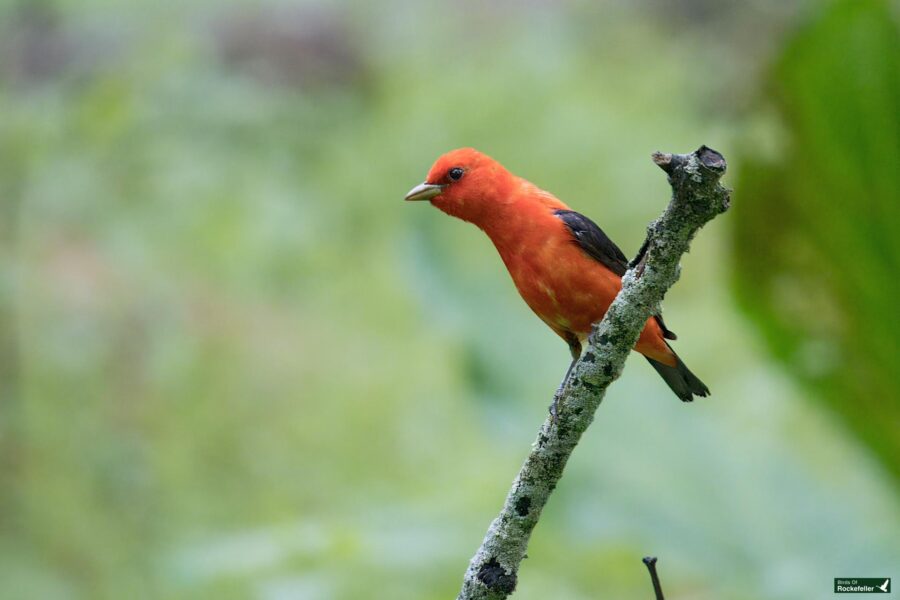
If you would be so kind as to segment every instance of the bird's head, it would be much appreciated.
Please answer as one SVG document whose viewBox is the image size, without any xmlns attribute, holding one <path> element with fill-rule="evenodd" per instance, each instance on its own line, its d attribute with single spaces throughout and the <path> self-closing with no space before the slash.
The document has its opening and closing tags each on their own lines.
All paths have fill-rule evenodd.
<svg viewBox="0 0 900 600">
<path fill-rule="evenodd" d="M 429 200 L 434 206 L 451 215 L 479 225 L 483 224 L 484 219 L 499 212 L 499 206 L 512 199 L 512 191 L 515 185 L 514 178 L 505 168 L 492 158 L 471 148 L 463 148 L 448 152 L 437 159 L 431 168 L 424 182 L 414 188 L 406 195 L 405 200 L 410 201 Z"/>
</svg>

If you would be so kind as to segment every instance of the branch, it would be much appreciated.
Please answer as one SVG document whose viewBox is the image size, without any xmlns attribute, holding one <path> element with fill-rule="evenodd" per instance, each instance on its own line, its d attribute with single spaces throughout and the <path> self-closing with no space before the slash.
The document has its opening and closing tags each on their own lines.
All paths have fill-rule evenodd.
<svg viewBox="0 0 900 600">
<path fill-rule="evenodd" d="M 651 579 L 654 590 L 656 600 L 665 600 L 663 594 L 656 567 L 657 559 L 656 557 L 646 557 L 642 559 L 644 564 L 647 566 Z"/>
<path fill-rule="evenodd" d="M 687 156 L 654 152 L 653 161 L 666 172 L 673 191 L 671 201 L 662 215 L 648 227 L 648 237 L 622 280 L 622 289 L 599 324 L 594 326 L 587 349 L 574 367 L 560 398 L 557 418 L 548 417 L 542 426 L 530 453 L 515 480 L 499 515 L 491 524 L 481 546 L 469 564 L 458 600 L 499 600 L 514 592 L 520 564 L 525 555 L 529 538 L 551 493 L 562 475 L 566 463 L 583 433 L 590 424 L 607 388 L 619 375 L 647 320 L 679 276 L 679 260 L 688 249 L 689 243 L 699 229 L 729 207 L 729 192 L 718 183 L 726 168 L 726 162 L 718 152 L 703 146 Z"/>
</svg>

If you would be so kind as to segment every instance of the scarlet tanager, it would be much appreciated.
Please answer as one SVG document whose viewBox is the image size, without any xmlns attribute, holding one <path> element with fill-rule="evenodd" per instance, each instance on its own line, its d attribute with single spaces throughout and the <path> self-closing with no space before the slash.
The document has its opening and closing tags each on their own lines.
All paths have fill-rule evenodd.
<svg viewBox="0 0 900 600">
<path fill-rule="evenodd" d="M 592 220 L 572 210 L 550 193 L 509 172 L 496 160 L 471 148 L 462 148 L 443 154 L 432 166 L 424 183 L 413 188 L 404 199 L 408 201 L 428 201 L 443 212 L 474 224 L 484 231 L 493 242 L 523 299 L 539 318 L 567 343 L 572 357 L 569 372 L 582 353 L 582 344 L 590 333 L 592 324 L 601 320 L 621 288 L 621 278 L 627 269 L 627 260 L 623 253 Z M 694 395 L 707 397 L 709 390 L 683 363 L 666 341 L 677 339 L 666 327 L 660 314 L 649 318 L 634 349 L 643 354 L 681 401 L 692 401 Z"/>
</svg>

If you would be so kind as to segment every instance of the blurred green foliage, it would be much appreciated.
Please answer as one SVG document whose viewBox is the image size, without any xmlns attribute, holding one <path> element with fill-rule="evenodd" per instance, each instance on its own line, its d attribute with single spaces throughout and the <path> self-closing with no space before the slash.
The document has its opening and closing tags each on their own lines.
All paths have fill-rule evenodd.
<svg viewBox="0 0 900 600">
<path fill-rule="evenodd" d="M 467 144 L 480 148 L 600 222 L 627 252 L 633 253 L 670 192 L 648 155 L 654 150 L 688 151 L 706 142 L 729 156 L 733 173 L 744 123 L 739 114 L 765 56 L 778 54 L 778 31 L 790 29 L 794 13 L 777 0 L 738 4 L 696 0 L 670 2 L 488 4 L 467 2 L 453 8 L 401 0 L 375 4 L 58 1 L 0 3 L 0 491 L 0 595 L 4 598 L 447 598 L 456 594 L 463 571 L 500 503 L 569 360 L 565 346 L 527 310 L 481 231 L 400 199 L 442 151 Z M 863 447 L 773 364 L 730 298 L 732 232 L 717 222 L 697 239 L 666 305 L 668 324 L 680 334 L 677 350 L 714 391 L 711 400 L 683 406 L 643 361 L 630 362 L 576 453 L 533 538 L 516 598 L 648 598 L 651 590 L 640 556 L 657 553 L 667 593 L 676 598 L 790 599 L 829 594 L 832 576 L 891 571 L 899 558 L 897 496 Z"/>
<path fill-rule="evenodd" d="M 838 1 L 798 32 L 773 70 L 767 89 L 780 118 L 784 139 L 775 157 L 756 150 L 745 157 L 733 222 L 737 288 L 743 305 L 760 326 L 773 353 L 874 450 L 896 478 L 900 475 L 900 378 L 896 375 L 900 348 L 900 319 L 896 318 L 900 268 L 900 35 L 887 1 Z"/>
</svg>

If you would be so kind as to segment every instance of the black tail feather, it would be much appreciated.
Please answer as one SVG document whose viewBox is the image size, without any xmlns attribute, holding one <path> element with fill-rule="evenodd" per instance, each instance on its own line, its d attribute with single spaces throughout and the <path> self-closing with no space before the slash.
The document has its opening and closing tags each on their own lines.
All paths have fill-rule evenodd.
<svg viewBox="0 0 900 600">
<path fill-rule="evenodd" d="M 705 397 L 710 394 L 709 390 L 705 384 L 696 377 L 676 355 L 676 366 L 669 366 L 650 358 L 646 358 L 677 396 L 684 402 L 689 402 L 693 400 L 693 396 L 698 396 Z"/>
</svg>

